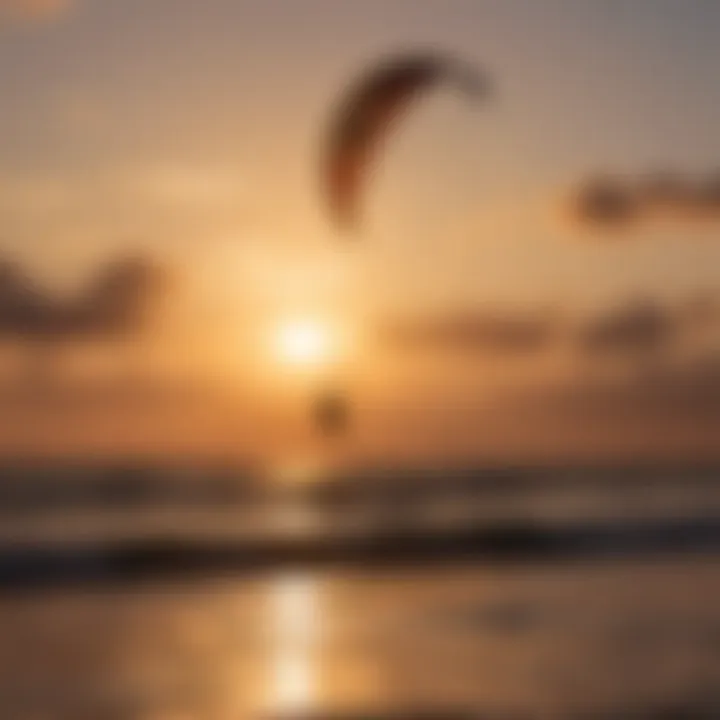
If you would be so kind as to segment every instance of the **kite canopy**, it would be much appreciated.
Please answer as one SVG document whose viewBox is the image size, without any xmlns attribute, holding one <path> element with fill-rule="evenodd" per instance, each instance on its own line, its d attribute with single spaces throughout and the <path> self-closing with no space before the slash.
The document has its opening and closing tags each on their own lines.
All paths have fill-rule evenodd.
<svg viewBox="0 0 720 720">
<path fill-rule="evenodd" d="M 485 98 L 489 91 L 489 82 L 479 71 L 456 59 L 431 53 L 423 53 L 398 56 L 375 66 L 353 86 L 344 98 L 330 128 L 326 143 L 323 171 L 323 182 L 329 211 L 335 224 L 346 231 L 356 229 L 360 220 L 360 203 L 364 182 L 383 143 L 395 123 L 418 96 L 439 84 L 447 82 L 453 84 L 471 98 Z"/>
</svg>

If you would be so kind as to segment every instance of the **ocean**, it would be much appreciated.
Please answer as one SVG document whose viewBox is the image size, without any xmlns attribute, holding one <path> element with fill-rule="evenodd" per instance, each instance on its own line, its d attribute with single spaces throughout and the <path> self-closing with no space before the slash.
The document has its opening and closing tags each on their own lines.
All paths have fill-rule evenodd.
<svg viewBox="0 0 720 720">
<path fill-rule="evenodd" d="M 720 476 L 710 473 L 650 475 L 624 483 L 607 470 L 591 482 L 577 477 L 498 487 L 486 482 L 449 482 L 405 512 L 393 482 L 394 506 L 382 492 L 359 510 L 360 502 L 285 494 L 249 511 L 246 501 L 217 507 L 171 502 L 159 506 L 94 507 L 72 503 L 5 512 L 0 550 L 0 716 L 5 720 L 233 720 L 316 716 L 366 718 L 720 718 Z M 188 547 L 205 550 L 210 539 L 241 550 L 250 536 L 335 548 L 331 563 L 311 553 L 283 559 L 238 552 L 198 573 L 204 552 L 186 557 Z M 475 551 L 458 561 L 457 545 L 429 546 L 422 540 L 464 528 L 478 531 L 489 526 L 510 529 L 512 553 L 483 534 Z M 388 563 L 376 546 L 372 554 L 345 553 L 347 535 L 364 540 L 381 532 L 388 541 L 387 555 L 402 538 L 405 550 Z M 168 574 L 164 554 L 148 563 L 143 552 L 182 538 Z M 573 529 L 539 551 L 526 552 L 522 546 L 570 524 Z M 112 554 L 131 541 L 132 560 Z M 516 534 L 528 526 L 540 530 L 518 542 Z M 654 522 L 639 544 L 637 530 Z M 701 525 L 707 530 L 695 537 L 691 529 Z"/>
</svg>

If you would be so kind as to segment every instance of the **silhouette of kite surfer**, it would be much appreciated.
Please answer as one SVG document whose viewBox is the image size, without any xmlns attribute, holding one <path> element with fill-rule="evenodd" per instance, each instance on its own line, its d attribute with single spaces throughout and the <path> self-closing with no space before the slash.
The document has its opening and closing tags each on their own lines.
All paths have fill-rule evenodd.
<svg viewBox="0 0 720 720">
<path fill-rule="evenodd" d="M 313 414 L 315 423 L 322 435 L 328 438 L 335 438 L 344 436 L 349 431 L 351 409 L 348 400 L 344 394 L 335 390 L 321 392 L 316 398 L 313 404 Z"/>
</svg>

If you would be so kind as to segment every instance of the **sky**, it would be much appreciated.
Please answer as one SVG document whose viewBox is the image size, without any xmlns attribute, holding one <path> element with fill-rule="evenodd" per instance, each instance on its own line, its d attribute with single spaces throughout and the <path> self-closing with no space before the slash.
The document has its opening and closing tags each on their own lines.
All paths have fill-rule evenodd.
<svg viewBox="0 0 720 720">
<path fill-rule="evenodd" d="M 0 252 L 50 297 L 97 299 L 87 288 L 120 258 L 139 256 L 161 266 L 172 286 L 151 339 L 132 341 L 132 352 L 93 348 L 69 336 L 42 393 L 33 379 L 24 391 L 13 375 L 37 367 L 24 331 L 8 330 L 3 453 L 201 453 L 237 455 L 291 452 L 316 444 L 307 416 L 307 398 L 327 383 L 345 386 L 358 410 L 351 451 L 358 457 L 453 458 L 511 461 L 630 456 L 701 458 L 714 454 L 720 422 L 720 330 L 714 308 L 720 277 L 717 211 L 665 213 L 628 227 L 597 227 L 570 212 L 575 193 L 597 177 L 617 178 L 634 187 L 653 175 L 669 176 L 694 198 L 697 186 L 718 178 L 720 90 L 713 73 L 719 62 L 720 6 L 712 0 L 368 0 L 35 0 L 0 0 Z M 346 85 L 380 57 L 417 48 L 450 53 L 482 68 L 497 88 L 492 100 L 474 108 L 443 87 L 423 98 L 389 142 L 363 202 L 367 221 L 360 240 L 341 239 L 324 212 L 317 172 L 323 135 Z M 273 351 L 273 338 L 300 317 L 322 326 L 341 350 L 311 370 Z M 502 330 L 520 325 L 536 330 L 536 341 L 512 342 Z"/>
</svg>

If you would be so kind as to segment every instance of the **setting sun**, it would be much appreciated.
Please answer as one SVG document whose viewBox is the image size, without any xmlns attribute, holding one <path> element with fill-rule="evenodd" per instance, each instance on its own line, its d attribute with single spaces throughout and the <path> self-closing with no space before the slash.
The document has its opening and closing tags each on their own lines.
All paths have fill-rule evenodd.
<svg viewBox="0 0 720 720">
<path fill-rule="evenodd" d="M 329 328 L 320 322 L 308 319 L 286 322 L 279 328 L 276 341 L 278 355 L 285 362 L 295 365 L 319 365 L 329 360 L 333 351 L 333 341 L 332 334 Z"/>
</svg>

